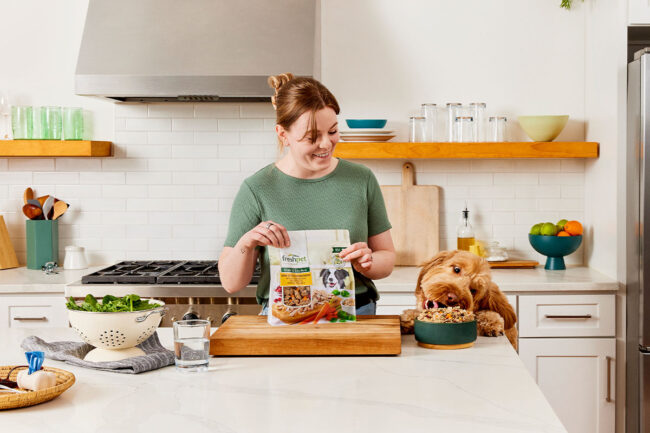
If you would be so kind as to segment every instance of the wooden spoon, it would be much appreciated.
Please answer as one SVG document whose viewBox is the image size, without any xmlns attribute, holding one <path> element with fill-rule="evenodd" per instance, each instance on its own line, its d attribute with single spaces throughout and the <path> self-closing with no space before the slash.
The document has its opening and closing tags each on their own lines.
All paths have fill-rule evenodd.
<svg viewBox="0 0 650 433">
<path fill-rule="evenodd" d="M 24 214 L 30 219 L 35 220 L 43 219 L 43 212 L 41 208 L 32 204 L 29 204 L 29 203 L 24 205 L 22 209 Z"/>
<path fill-rule="evenodd" d="M 31 187 L 29 187 L 25 189 L 23 197 L 24 199 L 24 204 L 27 204 L 29 200 L 34 198 L 34 193 Z"/>
<path fill-rule="evenodd" d="M 45 218 L 46 219 L 50 219 L 50 214 L 54 204 L 54 197 L 52 196 L 48 196 L 47 200 L 43 203 L 42 208 L 43 214 Z"/>
<path fill-rule="evenodd" d="M 42 209 L 42 205 L 40 203 L 37 199 L 30 199 L 29 201 L 28 199 L 28 204 L 30 204 L 35 206 L 41 209 Z"/>
<path fill-rule="evenodd" d="M 44 205 L 44 204 L 49 197 L 50 197 L 49 195 L 45 195 L 37 198 L 42 208 Z"/>
<path fill-rule="evenodd" d="M 58 219 L 58 218 L 66 212 L 69 206 L 68 204 L 62 201 L 57 201 L 59 202 L 54 203 L 54 213 L 51 219 L 54 220 Z"/>
</svg>

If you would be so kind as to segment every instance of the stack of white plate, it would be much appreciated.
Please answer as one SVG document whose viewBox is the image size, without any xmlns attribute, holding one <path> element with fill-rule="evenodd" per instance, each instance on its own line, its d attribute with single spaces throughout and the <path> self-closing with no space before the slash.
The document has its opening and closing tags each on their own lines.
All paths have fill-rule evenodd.
<svg viewBox="0 0 650 433">
<path fill-rule="evenodd" d="M 354 128 L 346 131 L 340 131 L 340 136 L 341 140 L 351 142 L 385 142 L 395 137 L 394 131 L 380 128 L 370 129 L 360 129 Z"/>
</svg>

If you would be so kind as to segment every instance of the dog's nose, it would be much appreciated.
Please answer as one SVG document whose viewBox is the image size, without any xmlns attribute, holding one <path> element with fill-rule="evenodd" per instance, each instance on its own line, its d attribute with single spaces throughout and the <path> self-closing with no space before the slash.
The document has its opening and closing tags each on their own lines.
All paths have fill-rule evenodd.
<svg viewBox="0 0 650 433">
<path fill-rule="evenodd" d="M 447 295 L 447 304 L 452 304 L 452 305 L 458 302 L 458 297 L 455 293 L 449 292 Z"/>
</svg>

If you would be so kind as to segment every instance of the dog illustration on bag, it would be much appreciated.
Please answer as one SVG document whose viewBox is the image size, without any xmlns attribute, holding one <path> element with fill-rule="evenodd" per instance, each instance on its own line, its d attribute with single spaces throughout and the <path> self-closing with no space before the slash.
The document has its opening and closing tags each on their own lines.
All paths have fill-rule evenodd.
<svg viewBox="0 0 650 433">
<path fill-rule="evenodd" d="M 324 287 L 331 291 L 335 289 L 341 291 L 346 289 L 346 285 L 345 281 L 349 274 L 345 269 L 323 268 L 320 273 Z"/>
</svg>

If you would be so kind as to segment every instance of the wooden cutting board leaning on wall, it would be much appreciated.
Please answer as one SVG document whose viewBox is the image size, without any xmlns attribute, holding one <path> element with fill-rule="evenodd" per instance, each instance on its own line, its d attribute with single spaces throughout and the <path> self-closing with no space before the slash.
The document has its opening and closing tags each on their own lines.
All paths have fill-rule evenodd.
<svg viewBox="0 0 650 433">
<path fill-rule="evenodd" d="M 4 220 L 3 216 L 0 216 L 0 269 L 4 269 L 20 267 L 13 246 L 9 237 L 8 231 Z"/>
<path fill-rule="evenodd" d="M 396 250 L 396 266 L 417 266 L 434 256 L 439 250 L 439 187 L 431 185 L 415 185 L 415 172 L 413 164 L 407 162 L 402 167 L 402 186 L 381 186 L 382 191 L 392 229 L 392 235 Z"/>
</svg>

